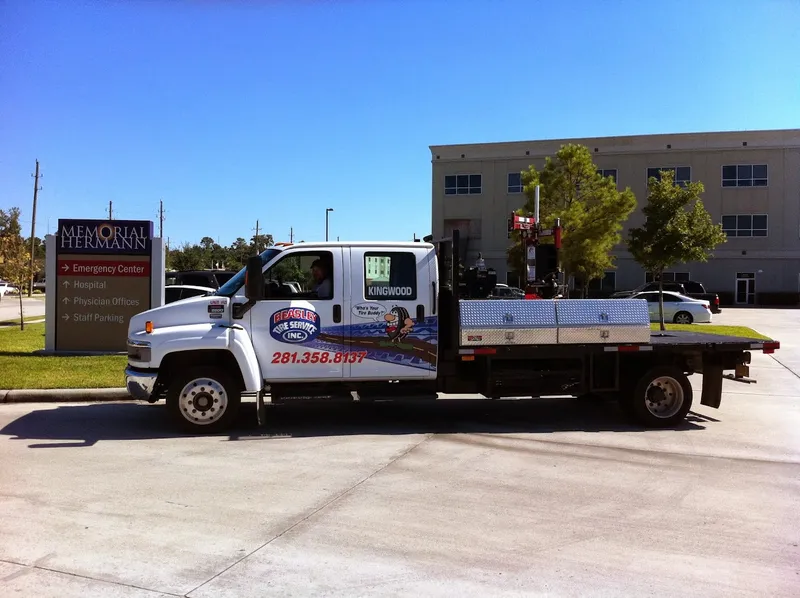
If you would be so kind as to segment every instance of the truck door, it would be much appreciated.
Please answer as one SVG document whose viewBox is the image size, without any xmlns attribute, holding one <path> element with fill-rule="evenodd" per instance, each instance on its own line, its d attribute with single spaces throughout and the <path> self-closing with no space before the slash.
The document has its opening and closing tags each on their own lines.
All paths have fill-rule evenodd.
<svg viewBox="0 0 800 598">
<path fill-rule="evenodd" d="M 351 300 L 349 335 L 349 349 L 354 358 L 349 360 L 350 378 L 356 380 L 429 379 L 436 377 L 437 353 L 437 319 L 433 310 L 434 290 L 431 277 L 435 271 L 435 252 L 415 244 L 407 247 L 362 247 L 354 246 L 350 248 Z"/>
<path fill-rule="evenodd" d="M 342 247 L 320 249 L 289 249 L 282 252 L 264 271 L 267 298 L 259 302 L 249 311 L 251 334 L 256 354 L 267 381 L 339 381 L 345 374 L 346 350 L 344 337 L 343 306 L 347 290 L 344 285 L 343 256 Z M 320 288 L 318 277 L 327 280 Z"/>
</svg>

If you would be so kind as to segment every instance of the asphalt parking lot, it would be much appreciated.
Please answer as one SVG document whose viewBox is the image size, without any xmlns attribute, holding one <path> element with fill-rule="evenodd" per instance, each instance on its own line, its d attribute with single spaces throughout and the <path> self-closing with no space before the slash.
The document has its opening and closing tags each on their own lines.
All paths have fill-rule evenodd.
<svg viewBox="0 0 800 598">
<path fill-rule="evenodd" d="M 677 430 L 643 431 L 623 424 L 615 406 L 560 399 L 493 403 L 459 398 L 422 406 L 299 406 L 274 411 L 266 429 L 255 428 L 255 409 L 244 409 L 237 429 L 230 436 L 175 437 L 161 405 L 133 404 L 0 405 L 0 595 L 43 597 L 403 596 L 798 596 L 800 573 L 800 310 L 725 310 L 714 322 L 751 325 L 783 343 L 774 357 L 754 353 L 751 373 L 759 384 L 727 383 L 720 410 L 695 405 L 687 423 Z"/>
</svg>

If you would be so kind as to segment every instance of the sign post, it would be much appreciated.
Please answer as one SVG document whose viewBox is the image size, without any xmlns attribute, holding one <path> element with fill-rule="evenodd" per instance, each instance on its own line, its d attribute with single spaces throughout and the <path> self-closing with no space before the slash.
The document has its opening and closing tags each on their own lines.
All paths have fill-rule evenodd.
<svg viewBox="0 0 800 598">
<path fill-rule="evenodd" d="M 54 352 L 118 352 L 126 350 L 127 328 L 130 317 L 153 307 L 154 287 L 163 289 L 163 280 L 153 279 L 154 275 L 163 279 L 163 254 L 158 250 L 154 261 L 153 221 L 60 219 L 54 240 L 55 250 L 54 278 L 48 277 L 48 281 L 53 280 L 54 299 L 51 304 L 54 317 L 48 318 L 48 326 L 53 327 L 52 343 Z M 161 249 L 160 238 L 156 248 Z M 52 252 L 48 249 L 48 259 Z"/>
</svg>

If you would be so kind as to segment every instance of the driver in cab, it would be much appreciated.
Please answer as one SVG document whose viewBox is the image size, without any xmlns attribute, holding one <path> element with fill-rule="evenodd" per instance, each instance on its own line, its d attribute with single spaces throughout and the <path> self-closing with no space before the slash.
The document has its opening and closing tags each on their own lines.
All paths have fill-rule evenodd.
<svg viewBox="0 0 800 598">
<path fill-rule="evenodd" d="M 315 259 L 311 266 L 311 273 L 315 282 L 314 291 L 319 299 L 332 299 L 332 286 L 330 278 L 330 267 L 320 259 Z"/>
</svg>

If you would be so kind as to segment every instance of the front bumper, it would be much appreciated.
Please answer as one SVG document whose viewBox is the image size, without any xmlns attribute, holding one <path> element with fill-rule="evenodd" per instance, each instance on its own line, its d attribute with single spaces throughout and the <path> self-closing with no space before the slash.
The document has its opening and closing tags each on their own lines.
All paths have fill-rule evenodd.
<svg viewBox="0 0 800 598">
<path fill-rule="evenodd" d="M 126 387 L 129 394 L 135 399 L 144 400 L 148 400 L 152 395 L 158 375 L 157 371 L 149 370 L 142 370 L 128 366 L 125 370 Z"/>
</svg>

